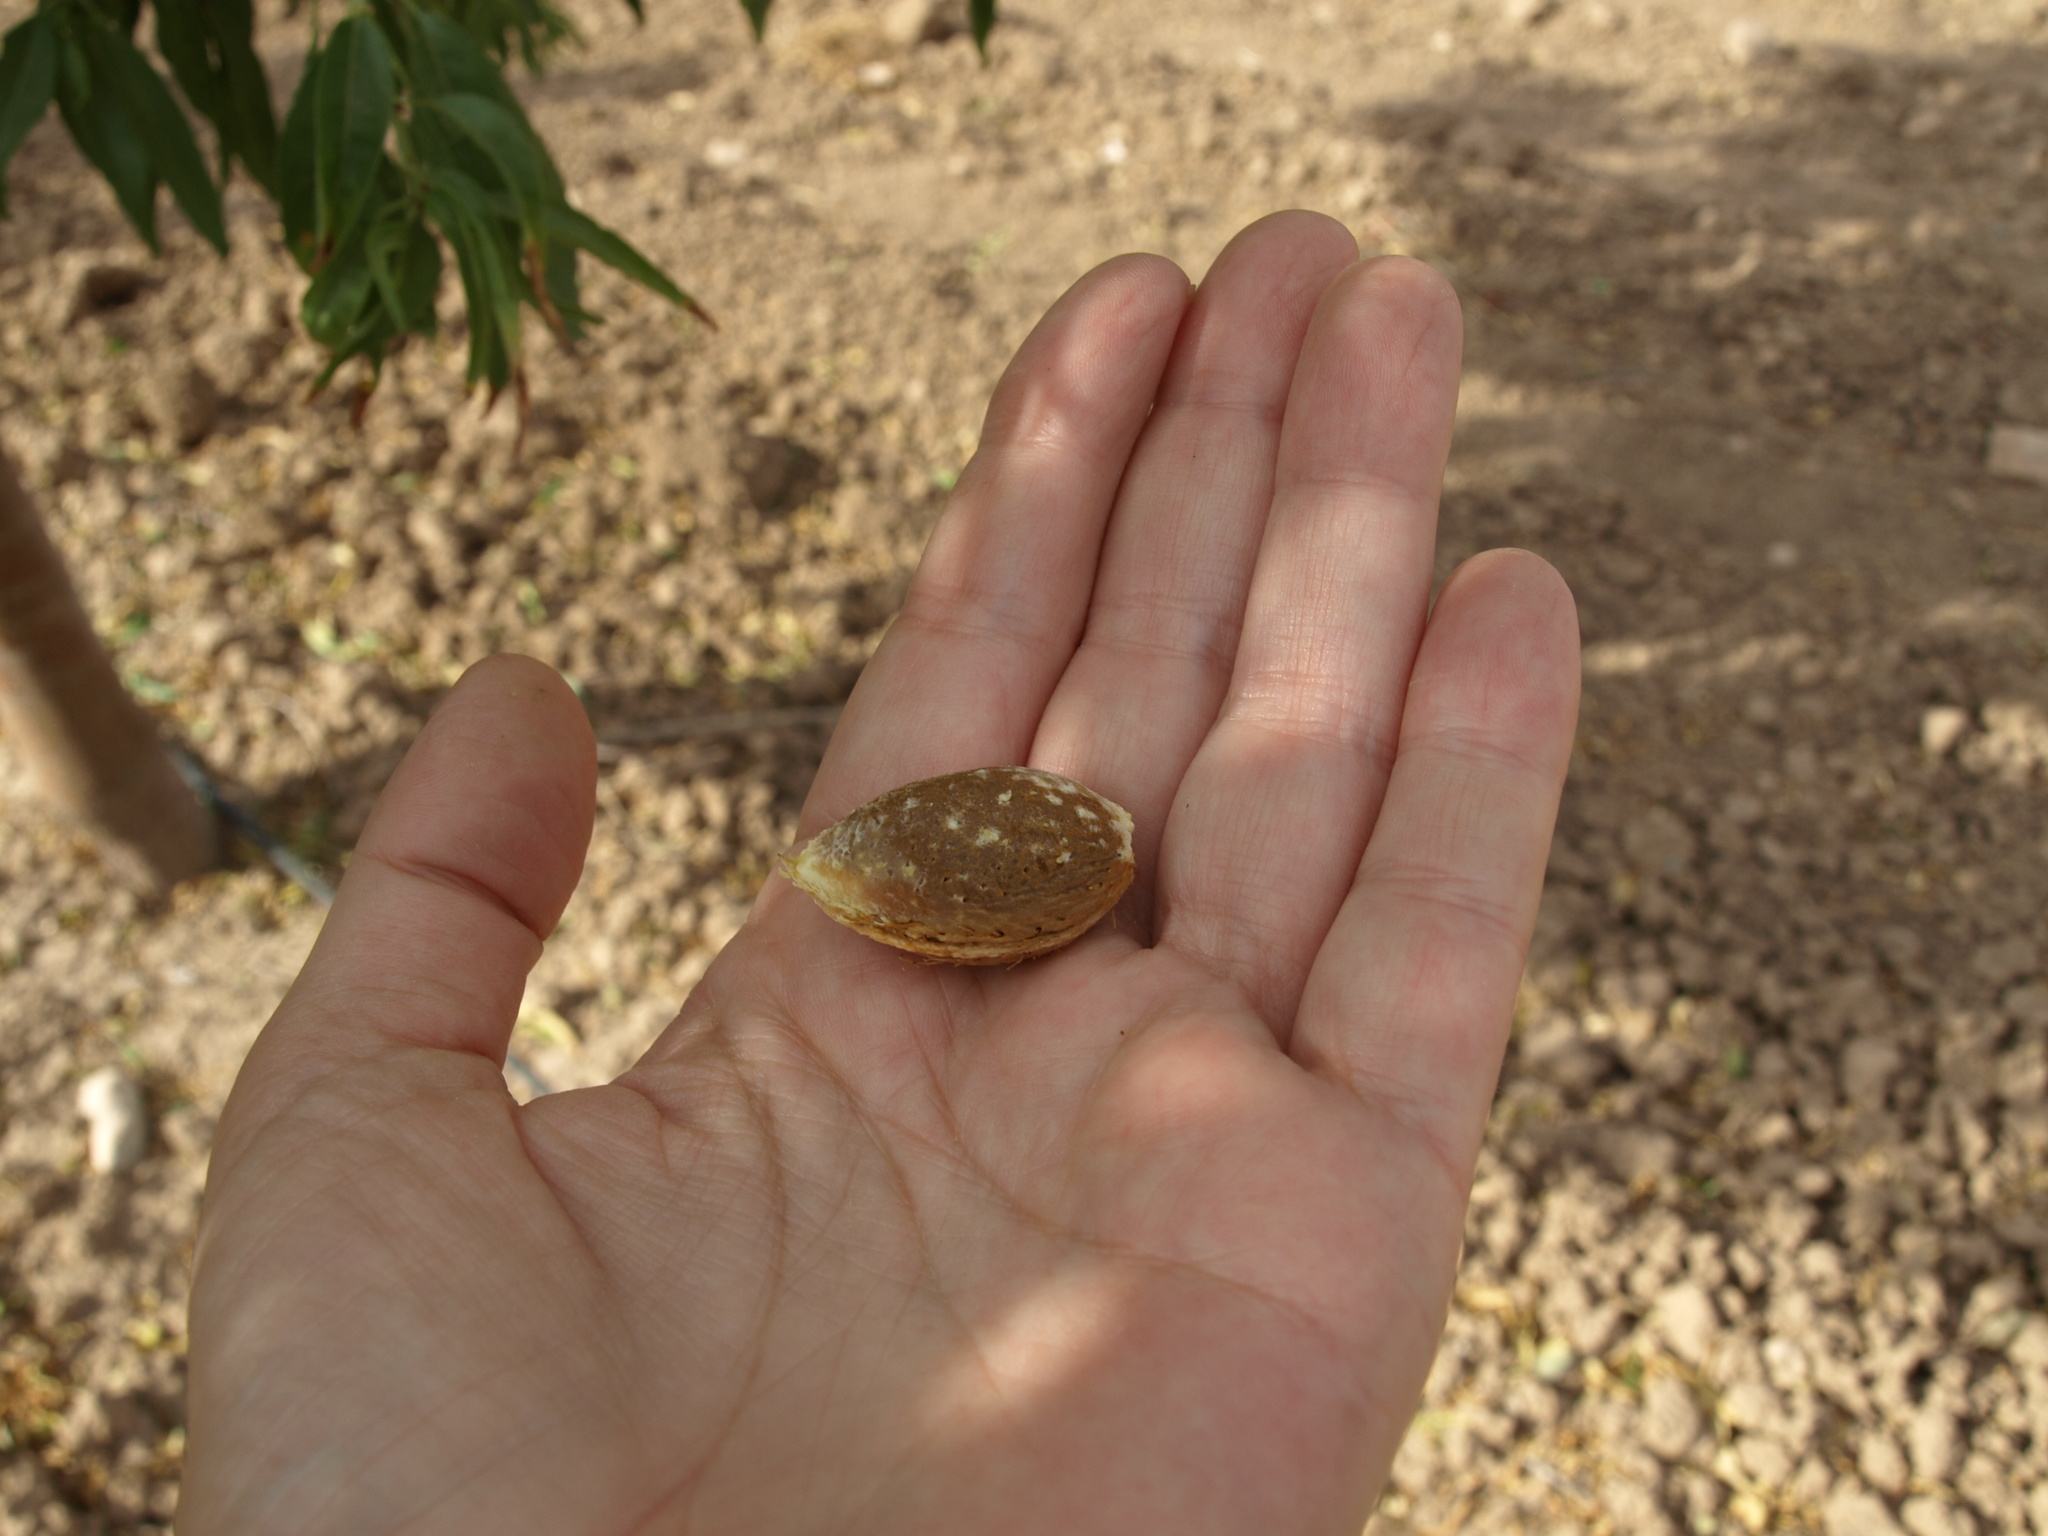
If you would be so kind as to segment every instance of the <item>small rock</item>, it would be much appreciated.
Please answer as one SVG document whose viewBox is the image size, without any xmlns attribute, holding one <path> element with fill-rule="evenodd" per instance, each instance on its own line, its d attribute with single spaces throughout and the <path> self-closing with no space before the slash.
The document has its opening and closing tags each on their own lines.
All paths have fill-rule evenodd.
<svg viewBox="0 0 2048 1536">
<path fill-rule="evenodd" d="M 1683 1149 L 1677 1139 L 1669 1133 L 1644 1125 L 1610 1124 L 1595 1127 L 1589 1138 L 1591 1150 L 1615 1178 L 1632 1188 L 1650 1184 L 1677 1171 L 1682 1162 Z"/>
<path fill-rule="evenodd" d="M 2000 423 L 1992 428 L 1987 447 L 1987 470 L 1994 475 L 2030 481 L 2037 484 L 2048 485 L 2048 430 Z"/>
<path fill-rule="evenodd" d="M 1846 1478 L 1837 1484 L 1821 1507 L 1822 1527 L 1827 1536 L 1906 1536 L 1884 1501 L 1867 1489 Z"/>
<path fill-rule="evenodd" d="M 2032 972 L 2038 963 L 2038 950 L 2031 940 L 2022 935 L 1980 946 L 1972 955 L 1972 969 L 1982 978 L 1994 986 L 2001 987 Z"/>
<path fill-rule="evenodd" d="M 1925 1483 L 1941 1483 L 1952 1475 L 1959 1459 L 1958 1427 L 1954 1415 L 1937 1405 L 1927 1404 L 1916 1410 L 1905 1426 L 1906 1450 L 1916 1479 Z"/>
<path fill-rule="evenodd" d="M 1903 1054 L 1896 1041 L 1881 1037 L 1861 1037 L 1850 1041 L 1843 1053 L 1840 1071 L 1843 1097 L 1851 1104 L 1860 1107 L 1879 1107 L 1884 1103 L 1891 1083 L 1903 1065 Z"/>
<path fill-rule="evenodd" d="M 1879 1429 L 1866 1427 L 1862 1435 L 1858 1452 L 1857 1469 L 1868 1482 L 1883 1491 L 1897 1495 L 1905 1491 L 1909 1478 L 1910 1470 L 1903 1451 L 1892 1437 Z"/>
<path fill-rule="evenodd" d="M 1549 19 L 1558 10 L 1558 0 L 1502 0 L 1502 18 L 1511 25 L 1533 27 Z"/>
<path fill-rule="evenodd" d="M 1632 1476 L 1612 1476 L 1603 1480 L 1599 1492 L 1601 1505 L 1613 1519 L 1616 1527 L 1630 1532 L 1632 1536 L 1675 1536 L 1675 1527 L 1663 1507 L 1653 1486 Z"/>
<path fill-rule="evenodd" d="M 905 47 L 945 41 L 968 30 L 964 3 L 960 0 L 895 0 L 883 14 L 882 29 L 891 41 Z"/>
<path fill-rule="evenodd" d="M 1698 1439 L 1704 1427 L 1703 1418 L 1689 1388 L 1674 1376 L 1652 1375 L 1644 1384 L 1638 1432 L 1643 1445 L 1665 1462 L 1679 1462 Z"/>
<path fill-rule="evenodd" d="M 1578 1357 L 1571 1344 L 1563 1338 L 1551 1338 L 1543 1341 L 1537 1348 L 1531 1367 L 1533 1374 L 1541 1381 L 1554 1384 L 1567 1376 L 1578 1363 Z"/>
<path fill-rule="evenodd" d="M 1757 1379 L 1742 1379 L 1730 1383 L 1722 1394 L 1717 1407 L 1718 1417 L 1737 1430 L 1755 1433 L 1769 1433 L 1780 1427 L 1784 1416 L 1782 1403 L 1770 1386 Z"/>
<path fill-rule="evenodd" d="M 1792 1475 L 1795 1466 L 1791 1454 L 1780 1441 L 1767 1435 L 1739 1435 L 1735 1442 L 1736 1455 L 1741 1467 L 1755 1481 L 1770 1487 L 1782 1487 Z"/>
<path fill-rule="evenodd" d="M 2001 1010 L 2010 1021 L 2019 1027 L 2048 1030 L 2048 985 L 2029 983 L 2008 989 L 2000 999 Z"/>
<path fill-rule="evenodd" d="M 1703 1363 L 1721 1326 L 1721 1320 L 1710 1295 L 1697 1284 L 1687 1282 L 1671 1286 L 1659 1296 L 1653 1308 L 1651 1322 L 1657 1334 L 1679 1359 L 1696 1366 Z"/>
<path fill-rule="evenodd" d="M 2038 1313 L 2024 1315 L 2018 1327 L 2014 1329 L 2006 1346 L 2008 1357 L 2017 1365 L 2029 1370 L 2048 1370 L 2048 1318 Z"/>
<path fill-rule="evenodd" d="M 1722 36 L 1722 53 L 1730 62 L 1741 68 L 1749 68 L 1775 59 L 1785 51 L 1767 25 L 1753 19 L 1743 18 L 1730 22 Z"/>
<path fill-rule="evenodd" d="M 868 91 L 886 91 L 897 83 L 898 75 L 894 66 L 883 60 L 875 60 L 862 64 L 856 71 L 855 77 L 859 88 Z"/>
<path fill-rule="evenodd" d="M 142 407 L 163 438 L 179 448 L 191 448 L 208 436 L 219 417 L 220 393 L 212 377 L 196 363 L 182 359 L 151 372 L 142 387 Z"/>
<path fill-rule="evenodd" d="M 1966 1510 L 1932 1496 L 1920 1495 L 1906 1500 L 1900 1510 L 1901 1522 L 1913 1536 L 1978 1536 L 1978 1527 L 1975 1520 Z"/>
<path fill-rule="evenodd" d="M 1934 706 L 1923 711 L 1920 722 L 1920 742 L 1924 754 L 1931 759 L 1940 759 L 1950 751 L 1968 730 L 1970 722 L 1969 711 L 1955 706 Z"/>
<path fill-rule="evenodd" d="M 140 1088 L 119 1068 L 110 1064 L 95 1071 L 81 1081 L 77 1090 L 77 1109 L 88 1123 L 88 1158 L 93 1170 L 103 1174 L 125 1170 L 140 1162 L 148 1149 L 149 1131 L 146 1107 Z"/>
</svg>

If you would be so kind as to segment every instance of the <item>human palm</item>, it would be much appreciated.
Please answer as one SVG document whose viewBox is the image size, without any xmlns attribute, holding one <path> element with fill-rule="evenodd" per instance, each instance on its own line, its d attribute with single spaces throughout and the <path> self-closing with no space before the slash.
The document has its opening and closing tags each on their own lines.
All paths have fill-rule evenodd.
<svg viewBox="0 0 2048 1536">
<path fill-rule="evenodd" d="M 509 657 L 475 668 L 438 712 L 378 806 L 315 953 L 243 1069 L 215 1151 L 195 1275 L 185 1536 L 215 1533 L 1348 1532 L 1362 1524 L 1426 1374 L 1451 1283 L 1469 1177 L 1525 952 L 1576 708 L 1576 632 L 1563 584 L 1529 555 L 1474 560 L 1428 606 L 1436 501 L 1456 393 L 1456 300 L 1418 263 L 1364 263 L 1332 222 L 1293 213 L 1246 230 L 1194 295 L 1167 262 L 1123 257 L 1078 283 L 1020 350 L 900 617 L 853 696 L 803 812 L 804 836 L 895 783 L 974 765 L 1027 761 L 1083 780 L 1133 811 L 1139 878 L 1115 916 L 1064 953 L 1003 971 L 920 965 L 839 927 L 779 878 L 649 1054 L 614 1084 L 514 1104 L 500 1071 L 524 976 L 574 887 L 590 828 L 594 762 L 583 714 L 552 672 Z"/>
</svg>

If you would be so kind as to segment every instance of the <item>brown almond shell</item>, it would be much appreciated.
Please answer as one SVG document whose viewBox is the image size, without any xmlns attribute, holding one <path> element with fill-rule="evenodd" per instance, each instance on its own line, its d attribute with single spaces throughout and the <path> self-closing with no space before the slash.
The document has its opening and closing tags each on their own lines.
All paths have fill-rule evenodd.
<svg viewBox="0 0 2048 1536">
<path fill-rule="evenodd" d="M 783 860 L 785 874 L 837 921 L 879 941 L 921 956 L 967 965 L 1007 964 L 1052 952 L 1072 942 L 1112 909 L 1135 875 L 1131 818 L 1123 808 L 1070 779 L 1028 767 L 986 767 L 925 779 L 894 789 L 858 808 Z"/>
</svg>

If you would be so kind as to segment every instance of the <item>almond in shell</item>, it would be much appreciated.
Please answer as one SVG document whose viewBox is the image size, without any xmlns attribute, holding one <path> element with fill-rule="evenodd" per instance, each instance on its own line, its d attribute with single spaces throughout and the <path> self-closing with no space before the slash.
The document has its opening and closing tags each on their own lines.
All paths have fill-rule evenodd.
<svg viewBox="0 0 2048 1536">
<path fill-rule="evenodd" d="M 1025 767 L 986 767 L 925 779 L 897 788 L 859 807 L 783 860 L 784 872 L 834 919 L 874 939 L 921 956 L 966 965 L 1007 964 L 1052 952 L 1072 942 L 1112 909 L 1135 875 L 1131 817 L 1123 808 L 1068 778 Z"/>
</svg>

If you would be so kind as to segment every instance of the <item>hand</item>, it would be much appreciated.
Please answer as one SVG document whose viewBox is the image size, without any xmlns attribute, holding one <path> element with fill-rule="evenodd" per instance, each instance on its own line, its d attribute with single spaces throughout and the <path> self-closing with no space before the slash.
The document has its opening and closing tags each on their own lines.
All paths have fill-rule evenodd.
<svg viewBox="0 0 2048 1536">
<path fill-rule="evenodd" d="M 898 620 L 853 695 L 802 814 L 804 837 L 896 783 L 974 765 L 1027 761 L 1085 781 L 1135 814 L 1139 879 L 1114 918 L 1059 955 L 1004 971 L 920 965 L 835 925 L 779 877 L 647 1057 L 614 1084 L 514 1104 L 500 1072 L 524 977 L 575 886 L 593 814 L 593 746 L 576 700 L 538 663 L 505 657 L 476 667 L 448 697 L 385 792 L 313 955 L 243 1068 L 217 1139 L 196 1264 L 184 1533 L 381 1533 L 1356 1533 L 1372 1505 L 1430 1366 L 1452 1280 L 1469 1182 L 1523 964 L 1577 709 L 1577 626 L 1562 581 L 1532 555 L 1495 552 L 1465 564 L 1429 607 L 1436 502 L 1452 424 L 1461 342 L 1456 298 L 1430 268 L 1397 258 L 1363 263 L 1340 225 L 1285 213 L 1243 232 L 1196 293 L 1166 260 L 1126 256 L 1080 280 L 1021 347 Z"/>
</svg>

